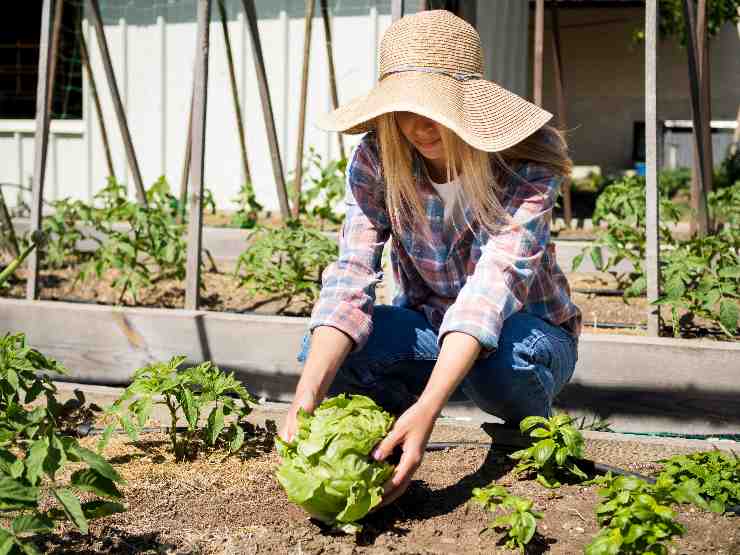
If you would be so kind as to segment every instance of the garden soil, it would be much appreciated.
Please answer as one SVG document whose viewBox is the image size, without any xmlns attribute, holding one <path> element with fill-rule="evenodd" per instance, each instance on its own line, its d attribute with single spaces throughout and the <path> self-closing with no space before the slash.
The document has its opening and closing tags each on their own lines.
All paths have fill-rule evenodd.
<svg viewBox="0 0 740 555">
<path fill-rule="evenodd" d="M 128 482 L 122 487 L 129 511 L 93 522 L 88 537 L 70 530 L 43 537 L 39 547 L 45 552 L 59 555 L 69 553 L 211 553 L 246 554 L 269 553 L 300 554 L 467 554 L 514 553 L 502 547 L 500 532 L 482 532 L 490 518 L 481 508 L 467 504 L 472 489 L 496 481 L 515 494 L 528 497 L 544 515 L 527 553 L 578 554 L 599 530 L 593 513 L 598 500 L 596 486 L 569 485 L 549 491 L 530 480 L 518 480 L 512 473 L 512 464 L 504 451 L 490 448 L 490 438 L 479 429 L 437 424 L 432 441 L 473 441 L 481 444 L 428 452 L 407 493 L 399 501 L 366 517 L 363 530 L 358 536 L 339 535 L 308 519 L 304 511 L 290 503 L 273 475 L 279 462 L 268 435 L 256 437 L 242 453 L 230 457 L 219 451 L 184 463 L 174 463 L 165 435 L 149 433 L 133 444 L 124 436 L 115 436 L 105 453 Z M 740 519 L 682 507 L 678 518 L 688 529 L 687 535 L 674 543 L 670 553 L 699 553 L 717 555 L 740 554 Z M 588 457 L 644 474 L 655 473 L 660 467 L 655 461 L 685 449 L 628 441 L 606 440 L 587 440 Z M 85 438 L 82 443 L 92 447 L 96 438 Z"/>
</svg>

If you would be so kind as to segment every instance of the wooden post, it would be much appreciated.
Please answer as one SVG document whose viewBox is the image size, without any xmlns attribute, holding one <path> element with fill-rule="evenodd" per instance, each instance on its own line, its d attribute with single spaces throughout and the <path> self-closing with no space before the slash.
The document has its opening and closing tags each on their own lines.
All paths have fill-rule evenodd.
<svg viewBox="0 0 740 555">
<path fill-rule="evenodd" d="M 646 263 L 647 295 L 649 303 L 656 301 L 660 294 L 659 251 L 659 207 L 658 174 L 659 163 L 658 154 L 657 111 L 657 58 L 658 0 L 646 0 L 645 33 L 645 94 L 646 196 Z M 648 313 L 648 336 L 659 336 L 661 324 L 659 307 L 649 304 Z"/>
<path fill-rule="evenodd" d="M 707 167 L 707 163 L 703 133 L 705 121 L 705 117 L 702 107 L 698 70 L 696 36 L 696 28 L 693 10 L 689 4 L 690 0 L 682 0 L 687 39 L 688 39 L 687 49 L 689 73 L 689 82 L 691 90 L 692 115 L 693 121 L 695 157 L 695 168 L 696 184 L 692 183 L 692 207 L 695 211 L 696 225 L 696 231 L 702 236 L 706 234 L 708 229 L 708 219 L 706 201 L 705 175 L 712 169 Z"/>
<path fill-rule="evenodd" d="M 98 0 L 87 0 L 89 15 L 95 31 L 101 55 L 101 59 L 110 91 L 127 157 L 128 165 L 133 177 L 139 203 L 146 206 L 147 202 L 146 195 L 136 155 L 129 130 L 125 113 L 118 88 L 103 27 Z"/>
<path fill-rule="evenodd" d="M 329 72 L 330 89 L 332 97 L 332 103 L 333 109 L 337 109 L 339 105 L 335 65 L 333 53 L 331 25 L 329 10 L 327 0 L 320 0 L 320 4 L 325 34 L 325 42 L 327 53 L 328 68 Z M 337 134 L 340 158 L 346 158 L 344 141 L 342 132 Z"/>
<path fill-rule="evenodd" d="M 713 190 L 714 162 L 711 132 L 711 74 L 709 52 L 709 43 L 707 29 L 707 0 L 698 0 L 697 18 L 696 41 L 700 96 L 702 108 L 702 122 L 701 137 L 704 153 L 705 162 L 703 180 L 703 188 L 701 196 L 705 203 L 705 210 L 707 214 L 707 231 L 711 231 L 714 227 L 706 202 L 707 195 Z"/>
<path fill-rule="evenodd" d="M 293 200 L 292 211 L 293 217 L 298 217 L 300 210 L 300 195 L 302 186 L 303 168 L 303 159 L 305 132 L 305 115 L 307 102 L 312 26 L 312 22 L 314 14 L 315 0 L 305 0 L 304 36 L 303 51 L 303 59 L 301 79 L 301 90 L 299 100 L 299 114 L 294 176 L 293 189 Z"/>
<path fill-rule="evenodd" d="M 243 120 L 239 100 L 239 95 L 234 66 L 231 44 L 228 28 L 227 15 L 224 3 L 224 0 L 218 0 L 217 4 L 220 16 L 225 44 L 233 102 L 237 122 L 241 153 L 242 163 L 242 170 L 245 182 L 250 184 L 252 180 L 247 154 L 247 150 Z"/>
<path fill-rule="evenodd" d="M 193 103 L 194 89 L 194 80 L 191 89 L 191 99 L 188 115 L 188 125 L 186 135 L 186 142 L 181 177 L 179 195 L 179 212 L 176 218 L 177 223 L 182 223 L 184 217 L 187 200 L 188 185 L 190 174 L 190 170 L 192 154 L 192 144 L 191 140 L 192 132 Z"/>
<path fill-rule="evenodd" d="M 535 23 L 533 74 L 533 100 L 536 105 L 542 106 L 543 86 L 543 57 L 544 35 L 544 0 L 536 0 Z"/>
<path fill-rule="evenodd" d="M 190 165 L 192 189 L 190 197 L 190 211 L 188 225 L 185 297 L 185 310 L 198 310 L 202 239 L 202 207 L 207 96 L 210 10 L 211 0 L 198 0 L 197 9 L 197 44 L 194 74 L 194 85 L 192 101 L 192 133 L 191 138 L 193 158 Z"/>
<path fill-rule="evenodd" d="M 55 82 L 56 71 L 58 56 L 58 51 L 59 39 L 61 30 L 64 0 L 56 0 L 54 8 L 54 17 L 52 29 L 52 36 L 49 57 L 49 72 L 51 83 Z M 54 91 L 54 87 L 50 85 L 47 96 L 47 101 L 50 114 L 54 111 L 52 106 Z"/>
<path fill-rule="evenodd" d="M 48 97 L 50 88 L 53 88 L 53 76 L 50 71 L 50 52 L 56 50 L 51 43 L 53 32 L 53 14 L 54 0 L 43 0 L 39 49 L 39 59 L 37 89 L 36 96 L 34 170 L 32 191 L 30 233 L 41 229 L 43 198 L 43 192 L 48 144 L 50 117 Z M 30 300 L 38 299 L 38 288 L 39 258 L 38 249 L 34 249 L 28 258 L 28 268 L 26 298 Z"/>
<path fill-rule="evenodd" d="M 558 124 L 561 130 L 565 130 L 567 126 L 567 108 L 565 95 L 560 34 L 559 15 L 558 10 L 557 1 L 553 1 L 551 5 L 553 49 L 553 63 L 555 82 L 555 87 L 557 106 Z M 562 190 L 564 214 L 565 226 L 570 227 L 572 219 L 571 183 L 569 178 L 563 184 Z"/>
<path fill-rule="evenodd" d="M 86 42 L 84 35 L 80 29 L 79 35 L 80 43 L 80 52 L 81 62 L 85 69 L 88 79 L 88 84 L 95 107 L 96 114 L 103 144 L 108 170 L 108 175 L 115 178 L 115 173 L 107 131 L 105 124 L 101 105 L 94 76 L 92 70 Z"/>
<path fill-rule="evenodd" d="M 267 133 L 268 143 L 270 148 L 273 173 L 277 189 L 277 194 L 283 219 L 287 221 L 291 216 L 280 153 L 269 90 L 266 74 L 257 21 L 257 17 L 254 0 L 242 0 L 245 13 L 247 17 L 248 29 L 252 43 L 252 49 L 262 105 L 263 116 Z"/>
<path fill-rule="evenodd" d="M 404 0 L 392 0 L 392 6 L 391 10 L 392 14 L 392 21 L 396 21 L 404 16 L 405 4 Z"/>
</svg>

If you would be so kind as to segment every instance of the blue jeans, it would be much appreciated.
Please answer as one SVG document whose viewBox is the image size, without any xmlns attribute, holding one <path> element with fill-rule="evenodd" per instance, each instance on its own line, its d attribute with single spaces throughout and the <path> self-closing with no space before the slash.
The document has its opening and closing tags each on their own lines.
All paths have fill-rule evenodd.
<svg viewBox="0 0 740 555">
<path fill-rule="evenodd" d="M 519 312 L 505 320 L 499 341 L 498 349 L 487 358 L 480 358 L 451 397 L 451 401 L 471 400 L 482 410 L 516 426 L 523 417 L 531 415 L 550 416 L 553 399 L 572 376 L 577 358 L 577 339 L 565 330 L 530 314 Z M 372 333 L 363 349 L 349 355 L 339 370 L 328 394 L 359 393 L 369 396 L 391 413 L 399 415 L 415 401 L 424 389 L 439 353 L 436 331 L 420 312 L 393 306 L 379 305 L 374 308 Z M 310 344 L 310 334 L 306 334 L 298 361 L 304 363 Z"/>
</svg>

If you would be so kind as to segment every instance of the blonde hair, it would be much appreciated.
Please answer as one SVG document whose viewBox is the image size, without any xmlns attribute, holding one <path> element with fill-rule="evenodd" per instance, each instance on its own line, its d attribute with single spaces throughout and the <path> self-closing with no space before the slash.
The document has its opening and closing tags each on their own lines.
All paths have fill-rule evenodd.
<svg viewBox="0 0 740 555">
<path fill-rule="evenodd" d="M 441 138 L 448 165 L 447 170 L 448 180 L 459 178 L 464 199 L 469 205 L 477 223 L 488 230 L 495 231 L 508 224 L 510 219 L 499 201 L 498 196 L 507 178 L 514 174 L 512 166 L 521 162 L 532 162 L 552 171 L 554 175 L 569 178 L 573 164 L 567 155 L 567 146 L 561 133 L 553 127 L 546 126 L 507 150 L 497 153 L 491 153 L 479 150 L 467 144 L 448 128 L 439 125 Z M 428 220 L 413 173 L 414 147 L 407 141 L 397 124 L 393 112 L 377 117 L 375 123 L 381 161 L 386 187 L 386 203 L 392 227 L 398 230 L 411 228 L 425 233 L 428 229 Z"/>
</svg>

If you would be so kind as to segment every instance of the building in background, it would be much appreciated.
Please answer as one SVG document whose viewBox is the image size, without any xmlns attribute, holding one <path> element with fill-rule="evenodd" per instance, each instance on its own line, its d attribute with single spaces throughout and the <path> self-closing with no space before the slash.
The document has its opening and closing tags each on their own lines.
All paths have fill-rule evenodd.
<svg viewBox="0 0 740 555">
<path fill-rule="evenodd" d="M 630 168 L 639 154 L 639 126 L 644 117 L 644 48 L 633 40 L 634 31 L 643 27 L 643 2 L 606 0 L 564 0 L 559 2 L 568 132 L 576 164 L 597 165 L 607 172 Z M 195 46 L 196 0 L 100 0 L 108 43 L 145 185 L 165 175 L 173 185 L 180 182 L 185 148 Z M 47 200 L 68 196 L 89 198 L 106 183 L 107 168 L 87 78 L 81 70 L 76 35 L 81 32 L 87 39 L 111 145 L 117 179 L 131 184 L 124 152 L 93 34 L 84 17 L 83 0 L 66 0 L 53 112 L 46 189 Z M 35 94 L 41 2 L 14 2 L 0 25 L 0 160 L 0 183 L 28 184 L 32 169 Z M 256 0 L 259 26 L 284 167 L 287 177 L 294 167 L 303 44 L 305 4 L 303 0 Z M 522 96 L 531 97 L 532 73 L 533 2 L 525 0 L 428 0 L 427 5 L 451 7 L 476 24 L 482 36 L 487 76 Z M 379 39 L 391 21 L 391 0 L 330 0 L 338 89 L 341 103 L 366 92 L 376 81 Z M 205 182 L 222 208 L 228 208 L 243 180 L 235 119 L 230 94 L 225 48 L 216 6 L 212 13 L 205 169 Z M 261 202 L 270 208 L 278 207 L 246 24 L 240 0 L 227 0 L 229 26 L 246 129 L 248 154 L 255 188 Z M 725 120 L 730 134 L 740 99 L 740 42 L 737 29 L 727 26 L 712 43 L 711 58 L 713 120 Z M 672 38 L 659 44 L 659 118 L 663 120 L 691 120 L 686 53 Z M 314 147 L 324 159 L 338 156 L 336 138 L 311 126 L 312 119 L 331 106 L 322 24 L 317 19 L 313 26 L 306 146 Z M 555 112 L 550 16 L 545 16 L 544 107 Z M 667 144 L 666 163 L 690 163 L 690 145 L 680 123 Z M 406 12 L 416 12 L 420 2 L 406 0 Z M 6 198 L 12 202 L 16 195 L 6 190 Z"/>
</svg>

